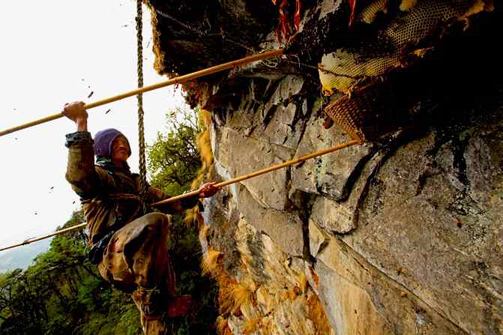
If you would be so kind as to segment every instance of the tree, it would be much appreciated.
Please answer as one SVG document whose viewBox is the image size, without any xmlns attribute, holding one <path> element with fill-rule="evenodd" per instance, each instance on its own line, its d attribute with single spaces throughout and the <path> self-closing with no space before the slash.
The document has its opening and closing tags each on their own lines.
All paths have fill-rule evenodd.
<svg viewBox="0 0 503 335">
<path fill-rule="evenodd" d="M 176 334 L 215 334 L 214 324 L 218 313 L 215 305 L 217 292 L 216 282 L 201 275 L 199 264 L 202 253 L 199 241 L 197 227 L 184 225 L 180 216 L 173 216 L 173 222 L 168 241 L 169 251 L 178 280 L 178 289 L 180 294 L 190 294 L 197 304 L 195 309 L 193 318 L 188 317 L 170 321 L 171 333 Z M 197 176 L 202 166 L 200 155 L 197 148 L 197 135 L 201 130 L 198 115 L 195 111 L 187 109 L 179 110 L 166 116 L 170 125 L 167 135 L 158 134 L 158 140 L 150 147 L 148 152 L 151 175 L 151 184 L 162 189 L 170 195 L 176 195 L 189 189 L 192 182 Z"/>
<path fill-rule="evenodd" d="M 197 114 L 192 110 L 178 108 L 176 112 L 168 113 L 167 118 L 169 126 L 167 134 L 158 133 L 157 140 L 148 150 L 149 164 L 149 168 L 151 175 L 151 184 L 162 189 L 168 194 L 175 195 L 187 190 L 198 171 L 201 167 L 201 161 L 198 153 L 196 141 L 197 134 L 199 130 Z"/>
<path fill-rule="evenodd" d="M 15 270 L 0 277 L 0 334 L 112 334 L 115 328 L 121 328 L 121 334 L 142 334 L 138 315 L 132 315 L 131 319 L 122 319 L 121 313 L 130 313 L 137 310 L 129 296 L 118 291 L 112 291 L 111 285 L 102 279 L 87 258 L 86 237 L 83 231 L 76 231 L 53 238 L 49 251 L 38 256 L 30 267 L 24 271 L 20 269 Z M 74 212 L 69 221 L 60 228 L 66 228 L 83 222 L 82 212 Z"/>
</svg>

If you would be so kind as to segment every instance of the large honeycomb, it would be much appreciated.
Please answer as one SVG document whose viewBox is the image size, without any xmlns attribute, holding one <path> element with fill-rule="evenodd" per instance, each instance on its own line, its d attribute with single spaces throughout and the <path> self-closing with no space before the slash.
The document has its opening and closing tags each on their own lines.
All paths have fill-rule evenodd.
<svg viewBox="0 0 503 335">
<path fill-rule="evenodd" d="M 361 143 L 378 138 L 379 136 L 396 128 L 403 120 L 407 116 L 400 113 L 403 104 L 397 101 L 390 86 L 380 82 L 378 82 L 356 89 L 351 96 L 345 95 L 336 102 L 325 109 L 325 113 L 337 123 L 342 130 Z"/>
<path fill-rule="evenodd" d="M 446 28 L 456 21 L 466 21 L 469 16 L 479 12 L 492 10 L 492 1 L 474 0 L 432 0 L 402 1 L 401 5 L 393 11 L 399 13 L 393 17 L 389 17 L 390 5 L 389 0 L 377 0 L 369 3 L 361 10 L 358 16 L 360 24 L 372 24 L 379 14 L 383 15 L 385 24 L 379 23 L 380 29 L 372 36 L 367 36 L 357 48 L 346 48 L 342 47 L 330 53 L 323 55 L 320 66 L 319 75 L 325 95 L 332 95 L 336 89 L 348 95 L 330 104 L 325 111 L 341 127 L 354 137 L 364 140 L 365 127 L 373 127 L 370 133 L 375 133 L 377 119 L 373 111 L 375 102 L 370 101 L 374 96 L 376 89 L 372 83 L 385 80 L 386 75 L 392 71 L 408 66 L 411 62 L 418 61 L 429 50 L 434 46 L 434 41 L 438 40 Z M 363 121 L 367 118 L 373 119 L 373 125 Z"/>
</svg>

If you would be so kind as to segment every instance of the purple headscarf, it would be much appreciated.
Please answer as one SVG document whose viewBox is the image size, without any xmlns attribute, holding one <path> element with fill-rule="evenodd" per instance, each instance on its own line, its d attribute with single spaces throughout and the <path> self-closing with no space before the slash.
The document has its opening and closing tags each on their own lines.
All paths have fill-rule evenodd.
<svg viewBox="0 0 503 335">
<path fill-rule="evenodd" d="M 94 152 L 96 156 L 107 157 L 111 158 L 112 152 L 112 143 L 117 137 L 122 136 L 127 139 L 121 132 L 112 128 L 110 128 L 97 132 L 94 138 Z M 130 146 L 128 141 L 129 150 L 129 154 L 131 154 Z"/>
</svg>

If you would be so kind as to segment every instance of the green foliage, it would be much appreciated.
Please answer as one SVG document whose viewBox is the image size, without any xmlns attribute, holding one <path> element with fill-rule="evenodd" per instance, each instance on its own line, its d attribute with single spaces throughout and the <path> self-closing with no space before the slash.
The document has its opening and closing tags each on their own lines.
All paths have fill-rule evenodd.
<svg viewBox="0 0 503 335">
<path fill-rule="evenodd" d="M 174 217 L 169 240 L 170 252 L 170 256 L 175 270 L 177 274 L 177 286 L 179 294 L 190 294 L 196 304 L 193 315 L 177 320 L 171 320 L 170 325 L 172 334 L 215 334 L 214 324 L 218 314 L 216 305 L 218 289 L 214 280 L 201 275 L 201 271 L 199 266 L 202 253 L 197 231 L 195 227 L 187 227 L 182 221 L 180 217 Z"/>
<path fill-rule="evenodd" d="M 197 149 L 196 138 L 198 131 L 198 126 L 197 114 L 191 110 L 177 109 L 177 111 L 167 115 L 170 125 L 167 134 L 158 133 L 156 142 L 148 148 L 149 168 L 151 175 L 151 184 L 160 188 L 168 194 L 175 195 L 187 190 L 201 166 L 201 163 Z"/>
<path fill-rule="evenodd" d="M 49 334 L 53 335 L 80 334 L 141 334 L 138 313 L 129 296 L 112 289 L 110 285 L 101 278 L 92 264 L 87 260 L 86 237 L 80 230 L 53 238 L 49 251 L 38 256 L 30 267 L 25 271 L 18 269 L 2 275 L 0 279 L 0 333 L 5 335 L 16 334 Z M 81 213 L 77 211 L 63 227 L 68 227 L 83 222 Z M 123 316 L 122 312 L 127 312 L 131 316 L 131 320 L 120 320 Z M 120 332 L 115 331 L 120 328 Z"/>
</svg>

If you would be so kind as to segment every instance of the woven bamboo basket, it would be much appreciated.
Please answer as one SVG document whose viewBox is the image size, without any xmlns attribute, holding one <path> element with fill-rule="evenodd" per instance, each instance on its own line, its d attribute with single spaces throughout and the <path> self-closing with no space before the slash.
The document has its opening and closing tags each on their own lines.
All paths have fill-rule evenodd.
<svg viewBox="0 0 503 335">
<path fill-rule="evenodd" d="M 333 102 L 326 107 L 324 111 L 342 130 L 361 143 L 374 140 L 400 127 L 408 118 L 406 99 L 394 95 L 392 85 L 385 83 L 377 82 L 355 90 L 350 96 L 346 95 Z"/>
</svg>

